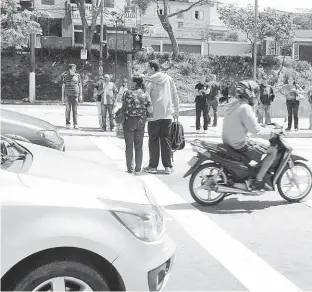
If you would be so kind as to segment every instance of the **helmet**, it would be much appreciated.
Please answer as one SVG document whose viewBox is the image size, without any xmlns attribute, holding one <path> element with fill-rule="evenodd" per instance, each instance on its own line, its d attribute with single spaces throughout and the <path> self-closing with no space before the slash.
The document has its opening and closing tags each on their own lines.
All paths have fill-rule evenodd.
<svg viewBox="0 0 312 292">
<path fill-rule="evenodd" d="M 258 92 L 259 94 L 260 88 L 259 86 L 255 81 L 251 80 L 246 80 L 238 82 L 236 89 L 236 95 L 240 98 L 245 98 L 250 102 L 248 103 L 252 106 L 255 104 L 257 97 Z"/>
</svg>

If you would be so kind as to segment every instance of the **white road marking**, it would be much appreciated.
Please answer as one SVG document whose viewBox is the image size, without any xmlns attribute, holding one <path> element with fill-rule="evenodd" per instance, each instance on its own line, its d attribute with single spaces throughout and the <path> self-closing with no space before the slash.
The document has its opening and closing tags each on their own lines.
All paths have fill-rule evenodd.
<svg viewBox="0 0 312 292">
<path fill-rule="evenodd" d="M 304 204 L 307 205 L 307 206 L 312 208 L 312 200 L 308 201 L 305 201 Z"/>
<path fill-rule="evenodd" d="M 227 269 L 251 292 L 276 291 L 290 292 L 291 291 L 301 291 L 301 290 L 259 257 L 246 248 L 243 244 L 234 239 L 223 230 L 208 217 L 179 196 L 179 195 L 170 190 L 169 187 L 155 176 L 151 175 L 137 177 L 145 183 L 153 194 L 158 204 L 166 207 L 166 211 L 183 227 L 188 234 L 192 237 L 210 254 L 214 257 Z M 109 157 L 116 162 L 117 166 L 123 170 L 125 169 L 124 152 L 120 148 L 113 146 L 112 139 L 91 137 L 92 141 Z"/>
</svg>

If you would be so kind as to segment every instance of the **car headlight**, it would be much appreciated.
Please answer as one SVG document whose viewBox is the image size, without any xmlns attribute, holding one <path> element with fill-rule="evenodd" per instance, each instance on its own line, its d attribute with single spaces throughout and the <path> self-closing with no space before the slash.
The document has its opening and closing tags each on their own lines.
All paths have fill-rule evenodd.
<svg viewBox="0 0 312 292">
<path fill-rule="evenodd" d="M 59 136 L 57 132 L 53 130 L 44 130 L 42 131 L 38 131 L 39 136 L 43 139 L 50 141 L 54 143 L 57 143 L 59 140 Z"/>
<path fill-rule="evenodd" d="M 106 201 L 105 199 L 99 198 L 100 200 L 104 202 L 108 211 L 127 229 L 136 237 L 141 240 L 147 242 L 151 242 L 156 241 L 161 238 L 164 233 L 165 229 L 164 221 L 162 212 L 161 208 L 155 205 L 142 205 L 122 202 L 118 202 Z"/>
</svg>

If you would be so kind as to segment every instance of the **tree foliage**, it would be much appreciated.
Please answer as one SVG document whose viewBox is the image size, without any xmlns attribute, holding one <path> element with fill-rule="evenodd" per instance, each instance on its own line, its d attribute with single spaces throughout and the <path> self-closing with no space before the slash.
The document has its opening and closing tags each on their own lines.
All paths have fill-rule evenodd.
<svg viewBox="0 0 312 292">
<path fill-rule="evenodd" d="M 48 17 L 48 14 L 44 12 L 32 11 L 25 10 L 23 11 L 17 11 L 21 7 L 16 0 L 1 0 L 1 49 L 10 48 L 20 48 L 28 46 L 29 38 L 32 33 L 38 34 L 38 35 L 42 34 L 42 30 L 39 23 L 33 19 L 40 17 Z"/>
<path fill-rule="evenodd" d="M 294 32 L 294 26 L 291 17 L 290 13 L 281 12 L 271 8 L 266 8 L 258 13 L 257 39 L 261 41 L 267 38 L 272 38 L 276 41 L 280 41 L 289 40 L 293 38 Z M 249 5 L 245 8 L 232 5 L 224 5 L 217 8 L 220 18 L 227 27 L 233 30 L 237 30 L 245 33 L 250 42 L 253 44 L 255 26 L 254 15 L 254 6 Z"/>
<path fill-rule="evenodd" d="M 297 13 L 299 14 L 294 15 L 293 20 L 294 23 L 298 28 L 303 29 L 312 30 L 312 9 L 308 10 L 307 10 L 302 13 Z"/>
</svg>

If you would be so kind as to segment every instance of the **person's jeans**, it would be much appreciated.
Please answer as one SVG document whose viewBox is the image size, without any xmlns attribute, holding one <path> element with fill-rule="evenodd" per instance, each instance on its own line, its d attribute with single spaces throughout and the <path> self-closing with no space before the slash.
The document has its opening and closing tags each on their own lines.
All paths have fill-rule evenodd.
<svg viewBox="0 0 312 292">
<path fill-rule="evenodd" d="M 263 124 L 263 119 L 265 116 L 265 124 L 267 125 L 271 123 L 271 105 L 260 105 L 258 109 L 258 123 Z"/>
<path fill-rule="evenodd" d="M 208 109 L 207 105 L 203 102 L 197 102 L 196 105 L 196 130 L 200 130 L 201 126 L 200 121 L 202 111 L 203 113 L 203 118 L 204 122 L 203 126 L 204 130 L 207 130 L 208 126 Z"/>
<path fill-rule="evenodd" d="M 100 127 L 102 127 L 103 124 L 102 121 L 101 104 L 101 101 L 97 101 L 96 103 L 98 115 L 98 118 Z"/>
<path fill-rule="evenodd" d="M 218 101 L 217 99 L 210 101 L 207 101 L 208 107 L 208 116 L 209 114 L 211 108 L 212 106 L 214 117 L 214 119 L 213 126 L 217 126 L 218 114 Z M 210 118 L 208 117 L 209 122 L 210 120 Z"/>
<path fill-rule="evenodd" d="M 159 119 L 161 120 L 152 121 L 148 122 L 149 146 L 149 153 L 150 157 L 149 162 L 149 168 L 157 168 L 159 163 L 160 153 L 160 147 L 161 151 L 162 162 L 164 167 L 172 167 L 171 159 L 172 155 L 171 142 L 171 129 L 172 119 Z"/>
<path fill-rule="evenodd" d="M 78 97 L 74 96 L 67 96 L 66 99 L 66 108 L 65 112 L 66 120 L 66 125 L 70 125 L 70 121 L 71 109 L 73 112 L 73 121 L 74 125 L 77 125 L 77 115 L 78 101 Z"/>
<path fill-rule="evenodd" d="M 288 129 L 291 129 L 292 125 L 292 119 L 294 116 L 294 125 L 295 129 L 298 129 L 298 123 L 299 117 L 298 119 L 299 105 L 299 101 L 295 100 L 287 100 L 286 102 L 288 114 Z"/>
<path fill-rule="evenodd" d="M 113 117 L 113 105 L 111 104 L 103 104 L 102 102 L 101 106 L 102 120 L 102 128 L 105 129 L 106 129 L 106 121 L 107 113 L 108 111 L 110 122 L 110 129 L 112 130 L 114 128 Z"/>
<path fill-rule="evenodd" d="M 127 170 L 132 173 L 133 169 L 133 147 L 135 151 L 135 172 L 140 172 L 141 171 L 143 156 L 143 144 L 145 124 L 145 119 L 138 117 L 128 117 L 125 122 L 123 126 L 124 136 L 126 148 L 126 158 Z"/>
</svg>

